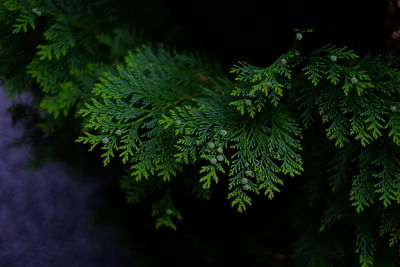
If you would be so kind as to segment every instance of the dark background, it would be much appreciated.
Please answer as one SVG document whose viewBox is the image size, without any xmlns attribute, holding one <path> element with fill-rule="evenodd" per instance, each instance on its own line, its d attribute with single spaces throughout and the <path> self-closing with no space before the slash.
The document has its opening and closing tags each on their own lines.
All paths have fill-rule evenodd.
<svg viewBox="0 0 400 267">
<path fill-rule="evenodd" d="M 307 48 L 314 48 L 329 43 L 354 47 L 358 52 L 376 51 L 384 47 L 386 35 L 385 19 L 388 16 L 385 1 L 306 1 L 249 1 L 236 3 L 223 1 L 203 1 L 182 3 L 170 1 L 165 1 L 166 11 L 169 15 L 164 25 L 166 30 L 176 27 L 176 33 L 171 41 L 180 45 L 202 51 L 219 59 L 229 66 L 239 60 L 264 65 L 273 60 L 276 56 L 290 48 L 294 37 L 293 29 L 314 29 L 315 33 L 305 38 Z"/>
</svg>

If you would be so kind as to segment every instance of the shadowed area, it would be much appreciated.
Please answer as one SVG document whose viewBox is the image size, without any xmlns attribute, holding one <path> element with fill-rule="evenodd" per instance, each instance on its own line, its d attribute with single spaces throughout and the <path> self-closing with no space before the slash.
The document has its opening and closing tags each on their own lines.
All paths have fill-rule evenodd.
<svg viewBox="0 0 400 267">
<path fill-rule="evenodd" d="M 77 178 L 75 173 L 66 166 L 59 162 L 51 162 L 36 170 L 23 169 L 24 165 L 32 154 L 30 145 L 12 146 L 13 141 L 23 133 L 22 127 L 14 126 L 7 111 L 11 104 L 0 87 L 0 233 L 0 266 L 8 266 L 12 267 L 25 266 L 35 267 L 58 266 L 135 266 L 132 252 L 120 246 L 113 231 L 104 227 L 95 227 L 91 222 L 98 204 L 93 196 L 103 185 L 106 181 L 99 179 L 87 179 L 83 182 Z"/>
</svg>

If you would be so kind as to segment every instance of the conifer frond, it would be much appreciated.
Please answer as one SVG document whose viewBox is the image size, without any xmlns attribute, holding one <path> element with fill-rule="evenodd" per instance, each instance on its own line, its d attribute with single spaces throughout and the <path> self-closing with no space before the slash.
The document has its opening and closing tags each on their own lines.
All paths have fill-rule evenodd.
<svg viewBox="0 0 400 267">
<path fill-rule="evenodd" d="M 327 171 L 332 174 L 329 176 L 330 184 L 332 191 L 336 191 L 342 188 L 345 184 L 349 182 L 352 177 L 351 176 L 352 171 L 351 170 L 351 164 L 353 156 L 354 150 L 354 146 L 351 144 L 349 144 L 343 148 L 344 149 L 339 150 L 330 162 L 330 167 Z"/>
<path fill-rule="evenodd" d="M 212 180 L 219 182 L 217 171 L 225 173 L 225 163 L 229 168 L 229 186 L 230 192 L 227 198 L 233 198 L 232 205 L 238 205 L 239 211 L 243 211 L 251 202 L 248 192 L 258 193 L 262 189 L 269 198 L 273 198 L 275 192 L 279 192 L 277 185 L 284 183 L 276 174 L 281 173 L 293 176 L 303 171 L 301 158 L 298 153 L 301 149 L 299 138 L 301 138 L 301 132 L 295 120 L 281 110 L 274 109 L 266 113 L 255 122 L 240 120 L 240 115 L 234 109 L 229 112 L 229 101 L 225 101 L 225 97 L 220 97 L 222 101 L 213 100 L 209 105 L 202 104 L 198 108 L 191 106 L 186 106 L 172 111 L 172 118 L 165 117 L 163 123 L 168 126 L 179 120 L 180 124 L 176 126 L 176 134 L 182 136 L 177 145 L 179 152 L 176 157 L 179 161 L 183 160 L 187 163 L 196 161 L 196 156 L 206 159 L 207 165 L 202 167 L 201 172 L 207 174 L 199 180 L 204 183 L 204 188 L 209 189 Z M 227 159 L 222 150 L 228 148 L 232 149 L 232 157 Z M 214 102 L 219 102 L 216 106 Z M 218 153 L 218 148 L 222 149 Z"/>
<path fill-rule="evenodd" d="M 178 220 L 182 220 L 182 216 L 180 212 L 176 209 L 172 202 L 169 190 L 167 190 L 163 197 L 158 201 L 153 204 L 152 209 L 151 216 L 155 216 L 157 217 L 156 222 L 156 228 L 164 227 L 168 227 L 174 230 L 178 229 L 177 228 L 175 223 L 172 219 Z"/>
<path fill-rule="evenodd" d="M 353 179 L 352 185 L 352 189 L 350 193 L 350 200 L 352 201 L 352 205 L 356 207 L 356 211 L 359 213 L 363 211 L 365 207 L 369 207 L 373 203 L 375 202 L 374 188 L 374 184 L 372 179 L 373 171 L 372 163 L 373 159 L 373 155 L 377 152 L 371 148 L 362 152 L 361 152 L 357 158 L 359 162 L 359 166 L 360 170 L 359 174 L 355 175 Z"/>
<path fill-rule="evenodd" d="M 356 238 L 357 236 L 356 245 L 356 251 L 359 255 L 359 260 L 361 267 L 366 267 L 373 266 L 374 262 L 374 256 L 376 249 L 375 241 L 370 232 L 365 228 L 362 227 L 364 226 L 358 226 L 356 232 Z"/>
<path fill-rule="evenodd" d="M 346 212 L 346 204 L 342 202 L 335 202 L 326 209 L 321 220 L 319 231 L 322 232 L 326 230 L 333 225 L 343 218 Z"/>
<path fill-rule="evenodd" d="M 167 181 L 181 169 L 181 164 L 173 160 L 176 153 L 175 144 L 177 140 L 171 129 L 167 129 L 159 126 L 160 120 L 171 110 L 195 97 L 203 95 L 202 82 L 199 75 L 207 75 L 207 70 L 202 70 L 195 60 L 189 56 L 178 56 L 174 53 L 169 53 L 161 47 L 157 52 L 147 47 L 143 47 L 134 54 L 132 52 L 126 59 L 126 66 L 118 66 L 116 75 L 110 73 L 106 74 L 94 88 L 93 93 L 99 97 L 100 101 L 93 99 L 91 104 L 86 104 L 86 108 L 81 110 L 81 114 L 88 117 L 86 128 L 97 130 L 104 134 L 108 134 L 107 141 L 103 148 L 107 151 L 102 155 L 105 157 L 104 164 L 107 164 L 114 151 L 122 151 L 118 154 L 124 162 L 132 161 L 132 174 L 139 180 L 155 174 L 160 176 Z M 79 141 L 95 145 L 99 144 L 99 139 L 96 135 L 88 134 L 88 136 L 79 138 Z M 119 135 L 114 134 L 119 130 Z"/>
<path fill-rule="evenodd" d="M 13 26 L 14 30 L 13 31 L 14 34 L 22 32 L 27 32 L 29 28 L 33 29 L 33 31 L 36 27 L 34 22 L 36 17 L 32 14 L 27 12 L 23 12 L 16 20 L 16 22 Z"/>
<path fill-rule="evenodd" d="M 275 108 L 259 117 L 255 122 L 243 120 L 241 114 L 230 107 L 231 99 L 236 95 L 217 94 L 226 88 L 227 82 L 210 79 L 207 87 L 197 76 L 206 74 L 206 70 L 201 70 L 198 66 L 191 69 L 187 66 L 195 66 L 195 58 L 178 56 L 161 48 L 156 52 L 149 48 L 144 48 L 126 58 L 127 67 L 119 66 L 116 74 L 105 74 L 100 83 L 93 90 L 100 100 L 93 99 L 91 104 L 86 104 L 86 108 L 81 110 L 82 116 L 87 117 L 86 128 L 98 131 L 100 135 L 89 134 L 85 137 L 81 137 L 77 140 L 95 146 L 102 142 L 106 151 L 103 155 L 105 165 L 118 149 L 123 162 L 132 162 L 132 175 L 139 180 L 157 174 L 168 180 L 182 170 L 183 165 L 200 162 L 200 171 L 203 175 L 199 180 L 205 189 L 209 189 L 212 183 L 220 181 L 219 174 L 227 173 L 231 177 L 229 198 L 233 198 L 233 205 L 237 205 L 241 212 L 251 202 L 248 192 L 258 193 L 262 189 L 271 199 L 278 190 L 277 184 L 283 184 L 282 179 L 277 176 L 278 172 L 292 176 L 300 174 L 303 169 L 301 158 L 298 153 L 301 149 L 300 141 L 301 131 L 295 119 L 282 109 Z M 224 149 L 235 149 L 231 159 L 224 154 Z M 121 134 L 120 138 L 114 135 L 117 129 Z"/>
<path fill-rule="evenodd" d="M 292 60 L 293 62 L 300 53 L 296 50 L 289 50 L 288 52 L 282 55 L 271 65 L 265 68 L 256 67 L 243 62 L 239 62 L 239 65 L 235 65 L 231 70 L 231 72 L 237 75 L 236 80 L 243 82 L 248 85 L 243 88 L 240 85 L 233 90 L 232 95 L 247 98 L 254 98 L 255 94 L 260 94 L 266 97 L 274 106 L 278 105 L 280 100 L 283 96 L 283 91 L 291 88 L 291 81 L 293 69 Z M 265 101 L 254 102 L 254 108 L 247 108 L 250 114 L 254 118 L 254 109 L 255 109 L 259 112 L 265 107 Z M 231 104 L 236 106 L 243 114 L 246 109 L 246 105 L 250 106 L 248 101 L 236 101 Z"/>
<path fill-rule="evenodd" d="M 398 206 L 388 210 L 383 213 L 382 214 L 383 219 L 381 221 L 379 232 L 380 236 L 383 236 L 388 235 L 389 239 L 389 242 L 390 246 L 394 246 L 394 245 L 399 243 L 400 237 L 400 214 Z"/>
</svg>

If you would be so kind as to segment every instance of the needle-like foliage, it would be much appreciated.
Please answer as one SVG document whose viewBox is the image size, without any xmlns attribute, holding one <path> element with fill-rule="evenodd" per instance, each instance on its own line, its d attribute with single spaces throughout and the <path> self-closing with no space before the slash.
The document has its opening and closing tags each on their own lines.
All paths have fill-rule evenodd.
<svg viewBox="0 0 400 267">
<path fill-rule="evenodd" d="M 237 76 L 234 81 L 223 79 L 210 65 L 188 54 L 167 51 L 163 48 L 144 47 L 129 55 L 124 65 L 117 66 L 117 72 L 104 74 L 93 90 L 96 97 L 81 110 L 85 123 L 86 136 L 80 137 L 78 141 L 91 144 L 93 148 L 98 145 L 103 149 L 104 165 L 117 153 L 124 163 L 130 163 L 132 178 L 138 181 L 160 177 L 165 181 L 180 177 L 186 168 L 198 168 L 198 180 L 205 190 L 212 190 L 214 184 L 223 182 L 229 189 L 227 197 L 240 213 L 251 205 L 253 196 L 262 192 L 271 199 L 284 188 L 285 177 L 303 174 L 302 153 L 304 131 L 317 120 L 322 121 L 326 136 L 339 149 L 329 168 L 331 185 L 333 193 L 350 184 L 349 201 L 358 214 L 373 205 L 381 205 L 385 208 L 400 204 L 399 149 L 398 100 L 398 90 L 399 72 L 381 57 L 369 55 L 361 58 L 348 48 L 339 48 L 329 45 L 303 56 L 296 46 L 267 67 L 256 67 L 243 62 L 233 67 L 231 72 Z M 375 249 L 374 241 L 368 228 L 358 227 L 356 244 L 362 266 L 371 266 Z M 320 230 L 324 231 L 343 217 L 344 206 L 333 205 L 327 210 Z M 311 83 L 304 88 L 296 88 L 294 82 L 305 78 Z M 170 207 L 168 215 L 165 208 L 158 225 L 171 223 L 162 223 L 175 210 Z M 302 100 L 297 109 L 292 106 Z M 161 214 L 157 207 L 155 214 Z"/>
</svg>

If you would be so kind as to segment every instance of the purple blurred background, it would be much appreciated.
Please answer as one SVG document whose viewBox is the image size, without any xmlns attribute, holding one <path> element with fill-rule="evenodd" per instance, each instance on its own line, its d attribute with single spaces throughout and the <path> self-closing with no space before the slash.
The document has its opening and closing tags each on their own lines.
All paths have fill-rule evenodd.
<svg viewBox="0 0 400 267">
<path fill-rule="evenodd" d="M 92 223 L 97 204 L 93 196 L 99 188 L 103 186 L 106 181 L 99 179 L 79 179 L 79 175 L 60 162 L 51 162 L 36 170 L 23 169 L 24 165 L 32 154 L 32 148 L 27 144 L 16 147 L 12 145 L 13 141 L 23 133 L 22 127 L 14 126 L 7 110 L 12 104 L 0 87 L 0 266 L 11 267 L 26 266 L 30 267 L 65 266 L 84 267 L 97 266 L 136 266 L 132 252 L 122 246 L 111 228 L 96 226 Z M 19 101 L 28 101 L 23 99 Z"/>
</svg>

